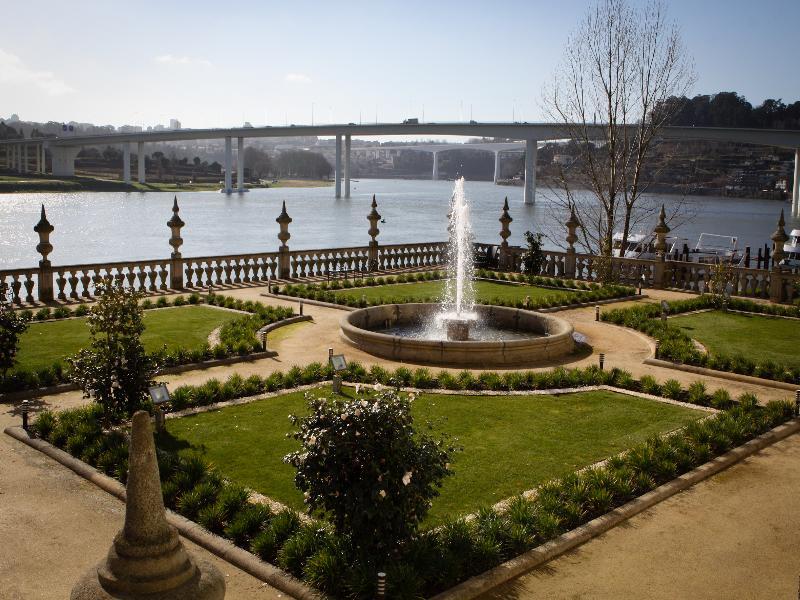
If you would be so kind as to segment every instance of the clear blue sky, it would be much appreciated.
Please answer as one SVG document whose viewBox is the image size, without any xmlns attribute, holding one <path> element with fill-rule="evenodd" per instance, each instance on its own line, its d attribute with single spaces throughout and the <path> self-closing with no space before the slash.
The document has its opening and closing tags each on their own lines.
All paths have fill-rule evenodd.
<svg viewBox="0 0 800 600">
<path fill-rule="evenodd" d="M 186 127 L 234 126 L 247 120 L 255 124 L 310 123 L 313 102 L 316 123 L 375 121 L 396 121 L 412 115 L 438 121 L 466 119 L 503 120 L 539 120 L 542 85 L 552 76 L 569 33 L 589 5 L 579 0 L 477 1 L 270 1 L 196 2 L 82 0 L 78 2 L 25 0 L 4 5 L 0 41 L 0 117 L 18 113 L 23 120 L 72 120 L 116 125 L 165 123 L 174 116 Z M 687 49 L 693 57 L 698 78 L 694 92 L 739 91 L 755 104 L 767 97 L 800 100 L 799 34 L 800 0 L 669 0 L 670 16 L 680 24 Z"/>
</svg>

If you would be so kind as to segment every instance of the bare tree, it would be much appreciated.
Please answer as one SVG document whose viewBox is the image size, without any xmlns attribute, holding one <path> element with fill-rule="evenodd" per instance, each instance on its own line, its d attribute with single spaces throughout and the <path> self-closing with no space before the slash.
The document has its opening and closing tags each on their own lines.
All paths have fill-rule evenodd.
<svg viewBox="0 0 800 600">
<path fill-rule="evenodd" d="M 694 79 L 693 68 L 685 53 L 677 26 L 667 21 L 664 4 L 656 0 L 641 7 L 634 7 L 626 0 L 598 0 L 569 39 L 562 65 L 545 93 L 544 106 L 550 118 L 562 124 L 567 138 L 575 142 L 579 152 L 575 162 L 560 178 L 561 192 L 555 201 L 568 209 L 574 208 L 581 227 L 581 244 L 589 252 L 606 257 L 611 256 L 614 232 L 621 231 L 623 249 L 634 226 L 653 217 L 653 208 L 641 200 L 659 170 L 647 163 L 660 132 L 680 107 L 667 100 L 686 95 Z M 589 189 L 592 202 L 579 201 L 575 193 L 578 188 Z"/>
</svg>

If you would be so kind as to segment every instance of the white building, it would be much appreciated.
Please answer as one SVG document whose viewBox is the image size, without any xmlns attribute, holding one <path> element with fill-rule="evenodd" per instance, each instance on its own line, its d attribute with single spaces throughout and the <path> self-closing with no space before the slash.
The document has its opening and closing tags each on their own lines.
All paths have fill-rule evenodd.
<svg viewBox="0 0 800 600">
<path fill-rule="evenodd" d="M 181 122 L 177 119 L 173 118 L 169 120 L 169 129 L 174 130 L 180 130 L 181 128 Z"/>
</svg>

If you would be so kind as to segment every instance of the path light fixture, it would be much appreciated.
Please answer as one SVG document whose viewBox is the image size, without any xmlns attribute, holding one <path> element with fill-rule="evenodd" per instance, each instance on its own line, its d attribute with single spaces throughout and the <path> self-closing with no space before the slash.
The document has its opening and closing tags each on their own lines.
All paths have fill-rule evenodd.
<svg viewBox="0 0 800 600">
<path fill-rule="evenodd" d="M 669 305 L 666 300 L 662 300 L 661 303 L 661 319 L 662 323 L 666 324 L 667 318 L 667 316 L 669 312 Z"/>
<path fill-rule="evenodd" d="M 599 369 L 602 370 L 604 369 L 605 355 L 604 353 L 600 353 L 599 356 Z"/>
<path fill-rule="evenodd" d="M 796 416 L 800 416 L 800 390 L 796 390 L 795 401 L 795 414 Z"/>
<path fill-rule="evenodd" d="M 29 426 L 28 422 L 30 401 L 26 399 L 22 401 L 21 406 L 22 427 L 26 432 L 29 431 Z M 800 394 L 800 392 L 797 393 Z"/>
<path fill-rule="evenodd" d="M 638 285 L 638 295 L 642 296 L 642 291 L 643 285 L 645 281 L 645 276 L 646 275 L 642 274 Z"/>
<path fill-rule="evenodd" d="M 213 286 L 211 282 L 209 280 L 208 287 L 208 299 L 210 300 L 213 294 Z"/>
<path fill-rule="evenodd" d="M 376 598 L 383 600 L 386 596 L 386 572 L 378 572 L 377 575 L 377 579 Z"/>
<path fill-rule="evenodd" d="M 660 347 L 660 342 L 659 340 L 655 340 L 655 352 L 654 357 L 658 359 Z M 800 393 L 800 389 L 798 392 Z"/>
<path fill-rule="evenodd" d="M 169 392 L 166 383 L 161 383 L 148 388 L 148 392 L 154 404 L 154 419 L 156 432 L 161 432 L 164 427 L 164 414 L 161 406 L 168 403 L 170 399 Z"/>
<path fill-rule="evenodd" d="M 304 315 L 303 310 L 304 304 L 302 299 L 300 299 L 299 302 L 299 315 L 302 316 Z"/>
<path fill-rule="evenodd" d="M 600 321 L 600 307 L 601 306 L 597 305 L 595 307 L 595 321 Z"/>
</svg>

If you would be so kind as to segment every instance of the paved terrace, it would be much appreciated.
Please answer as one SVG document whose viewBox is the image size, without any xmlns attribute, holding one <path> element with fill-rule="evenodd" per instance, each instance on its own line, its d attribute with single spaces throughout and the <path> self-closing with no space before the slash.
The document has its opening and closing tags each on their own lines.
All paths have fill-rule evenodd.
<svg viewBox="0 0 800 600">
<path fill-rule="evenodd" d="M 797 594 L 800 557 L 796 550 L 800 524 L 796 516 L 800 510 L 800 436 L 794 435 L 720 474 L 656 506 L 594 540 L 497 590 L 491 598 L 788 598 Z M 2 434 L 0 441 L 0 570 L 10 600 L 67 597 L 75 580 L 106 553 L 112 538 L 123 522 L 124 504 L 28 446 Z M 312 316 L 314 322 L 294 327 L 291 334 L 274 344 L 278 357 L 163 377 L 171 386 L 202 382 L 212 377 L 224 378 L 232 374 L 263 374 L 326 359 L 328 346 L 366 365 L 398 366 L 355 350 L 339 340 L 338 326 L 342 310 L 305 304 L 305 313 Z M 598 353 L 605 352 L 607 365 L 629 370 L 636 376 L 651 374 L 661 381 L 672 377 L 686 383 L 702 378 L 711 390 L 724 386 L 732 393 L 754 392 L 763 400 L 788 397 L 787 391 L 645 365 L 641 362 L 653 353 L 652 341 L 638 333 L 594 320 L 594 308 L 579 308 L 558 313 L 589 338 L 594 354 L 567 366 L 581 366 L 596 363 Z M 191 550 L 210 559 L 225 573 L 229 599 L 277 598 L 285 595 L 185 540 Z M 65 408 L 85 403 L 77 391 L 41 398 L 42 407 Z M 263 287 L 225 291 L 232 296 L 278 305 L 297 303 L 262 297 Z M 0 429 L 20 422 L 16 407 L 0 404 Z M 638 302 L 653 302 L 687 296 L 677 292 L 648 290 L 649 297 Z"/>
</svg>

